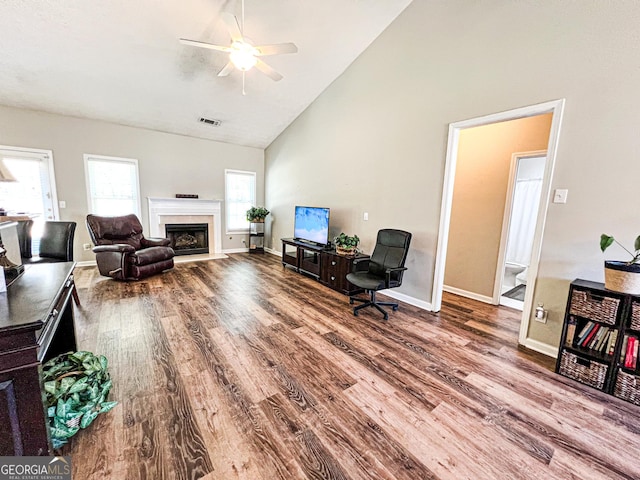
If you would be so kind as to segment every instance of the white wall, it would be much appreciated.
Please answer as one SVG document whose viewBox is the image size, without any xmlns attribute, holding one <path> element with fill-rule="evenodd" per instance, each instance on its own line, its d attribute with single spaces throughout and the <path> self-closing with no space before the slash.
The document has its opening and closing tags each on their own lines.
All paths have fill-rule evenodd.
<svg viewBox="0 0 640 480">
<path fill-rule="evenodd" d="M 78 225 L 74 245 L 74 259 L 78 261 L 95 260 L 94 253 L 82 251 L 82 243 L 91 243 L 85 224 L 85 220 L 88 210 L 83 158 L 86 153 L 138 159 L 139 163 L 142 221 L 145 231 L 149 232 L 147 197 L 174 197 L 176 193 L 194 193 L 205 199 L 224 199 L 224 169 L 228 168 L 255 171 L 257 175 L 257 200 L 262 204 L 264 197 L 264 153 L 262 149 L 241 146 L 113 124 L 109 123 L 0 106 L 0 145 L 47 149 L 53 152 L 58 199 L 66 202 L 66 209 L 60 209 L 61 220 L 76 221 Z M 246 235 L 223 235 L 222 249 L 243 248 L 242 239 L 247 239 Z"/>
<path fill-rule="evenodd" d="M 415 0 L 387 30 L 266 150 L 266 205 L 274 212 L 270 239 L 279 250 L 278 238 L 291 235 L 294 204 L 331 206 L 333 231 L 345 230 L 363 237 L 365 250 L 372 246 L 377 228 L 398 227 L 413 231 L 414 239 L 402 292 L 424 301 L 430 301 L 442 187 L 448 123 L 556 99 L 567 98 L 552 188 L 569 188 L 568 204 L 550 204 L 534 303 L 543 302 L 550 312 L 547 325 L 531 321 L 529 337 L 551 345 L 558 345 L 569 282 L 577 277 L 601 281 L 603 256 L 598 249 L 599 234 L 607 232 L 629 243 L 638 235 L 637 180 L 640 176 L 640 134 L 640 67 L 639 39 L 640 1 L 604 2 L 600 0 L 537 2 L 493 0 L 460 0 L 434 1 Z M 362 211 L 369 211 L 369 222 L 362 222 Z"/>
</svg>

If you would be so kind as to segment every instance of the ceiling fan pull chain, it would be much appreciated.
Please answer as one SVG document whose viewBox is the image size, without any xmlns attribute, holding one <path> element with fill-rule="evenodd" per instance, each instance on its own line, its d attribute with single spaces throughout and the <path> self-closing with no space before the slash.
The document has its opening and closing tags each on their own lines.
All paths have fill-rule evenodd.
<svg viewBox="0 0 640 480">
<path fill-rule="evenodd" d="M 244 27 L 245 19 L 244 0 L 242 0 L 241 3 L 241 17 L 242 21 L 241 26 L 241 33 L 244 38 Z"/>
</svg>

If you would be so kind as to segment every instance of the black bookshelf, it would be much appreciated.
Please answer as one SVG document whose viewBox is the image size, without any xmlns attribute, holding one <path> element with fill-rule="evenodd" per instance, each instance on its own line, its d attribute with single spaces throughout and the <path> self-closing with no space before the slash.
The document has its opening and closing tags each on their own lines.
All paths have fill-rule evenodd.
<svg viewBox="0 0 640 480">
<path fill-rule="evenodd" d="M 640 346 L 640 296 L 630 295 L 605 289 L 603 284 L 586 280 L 577 279 L 571 283 L 568 298 L 556 368 L 556 372 L 579 382 L 640 406 L 640 362 L 638 350 Z M 629 342 L 629 337 L 638 340 Z"/>
</svg>

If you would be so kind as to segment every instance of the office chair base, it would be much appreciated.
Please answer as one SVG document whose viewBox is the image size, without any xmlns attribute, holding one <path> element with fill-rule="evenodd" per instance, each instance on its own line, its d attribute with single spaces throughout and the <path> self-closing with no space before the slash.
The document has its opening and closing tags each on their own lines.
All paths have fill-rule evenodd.
<svg viewBox="0 0 640 480">
<path fill-rule="evenodd" d="M 398 304 L 393 302 L 376 302 L 376 291 L 370 291 L 370 298 L 365 299 L 354 297 L 350 297 L 350 304 L 353 304 L 355 302 L 360 302 L 363 304 L 354 307 L 353 312 L 354 316 L 358 316 L 358 311 L 364 308 L 371 307 L 376 308 L 379 312 L 383 314 L 384 320 L 388 320 L 388 313 L 381 306 L 387 306 L 392 307 L 393 312 L 398 310 Z"/>
</svg>

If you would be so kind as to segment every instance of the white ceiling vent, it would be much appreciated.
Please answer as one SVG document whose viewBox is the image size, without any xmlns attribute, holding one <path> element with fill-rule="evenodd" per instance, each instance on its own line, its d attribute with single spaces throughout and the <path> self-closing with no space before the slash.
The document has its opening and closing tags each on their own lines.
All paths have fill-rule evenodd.
<svg viewBox="0 0 640 480">
<path fill-rule="evenodd" d="M 202 117 L 198 120 L 202 123 L 203 123 L 217 127 L 221 126 L 221 120 L 205 118 L 206 117 Z"/>
</svg>

